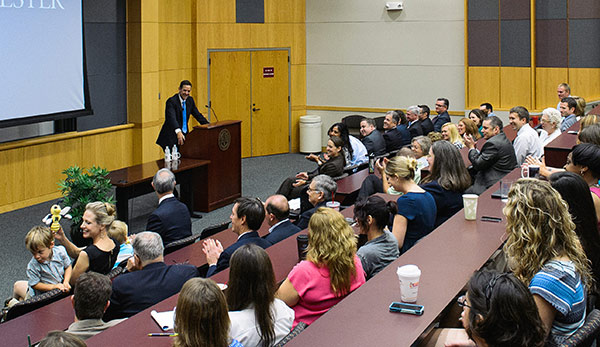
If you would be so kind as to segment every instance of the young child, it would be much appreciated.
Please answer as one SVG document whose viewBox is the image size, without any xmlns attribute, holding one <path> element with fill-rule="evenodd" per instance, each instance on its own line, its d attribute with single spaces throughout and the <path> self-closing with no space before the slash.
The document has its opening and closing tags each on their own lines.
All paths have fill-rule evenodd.
<svg viewBox="0 0 600 347">
<path fill-rule="evenodd" d="M 68 292 L 71 288 L 69 284 L 72 270 L 71 261 L 64 247 L 59 245 L 55 247 L 53 234 L 48 226 L 35 226 L 26 235 L 25 242 L 27 249 L 32 253 L 33 257 L 30 261 L 27 267 L 27 271 L 28 281 L 17 281 L 14 286 L 13 297 L 19 300 L 23 300 L 28 299 L 35 295 L 58 288 L 64 292 Z"/>
<path fill-rule="evenodd" d="M 120 245 L 119 253 L 113 269 L 117 267 L 122 261 L 127 259 L 133 256 L 133 249 L 129 239 L 128 238 L 128 228 L 127 224 L 118 220 L 112 221 L 112 223 L 108 231 L 108 236 Z"/>
</svg>

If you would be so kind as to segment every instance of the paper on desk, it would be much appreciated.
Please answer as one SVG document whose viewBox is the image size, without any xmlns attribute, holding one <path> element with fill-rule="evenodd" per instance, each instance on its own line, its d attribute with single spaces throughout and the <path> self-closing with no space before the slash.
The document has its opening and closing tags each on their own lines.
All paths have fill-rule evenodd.
<svg viewBox="0 0 600 347">
<path fill-rule="evenodd" d="M 290 211 L 291 210 L 300 210 L 301 202 L 300 203 L 300 198 L 296 198 L 288 201 Z"/>
<path fill-rule="evenodd" d="M 154 310 L 151 311 L 151 316 L 163 331 L 172 330 L 174 329 L 174 318 L 175 310 L 162 312 L 158 312 Z"/>
</svg>

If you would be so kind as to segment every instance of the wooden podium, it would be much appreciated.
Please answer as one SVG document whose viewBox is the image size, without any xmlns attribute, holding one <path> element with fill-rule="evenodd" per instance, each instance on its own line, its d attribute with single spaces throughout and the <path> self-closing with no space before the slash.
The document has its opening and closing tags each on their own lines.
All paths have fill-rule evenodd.
<svg viewBox="0 0 600 347">
<path fill-rule="evenodd" d="M 194 202 L 195 210 L 208 212 L 231 203 L 241 195 L 241 120 L 231 120 L 196 126 L 186 137 L 184 145 L 179 149 L 183 158 L 211 160 L 207 170 L 206 181 L 202 182 L 194 181 Z"/>
</svg>

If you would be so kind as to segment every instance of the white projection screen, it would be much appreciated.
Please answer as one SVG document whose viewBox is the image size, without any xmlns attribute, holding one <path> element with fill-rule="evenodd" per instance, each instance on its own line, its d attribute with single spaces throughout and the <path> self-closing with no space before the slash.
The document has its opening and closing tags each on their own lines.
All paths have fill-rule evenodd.
<svg viewBox="0 0 600 347">
<path fill-rule="evenodd" d="M 0 92 L 0 127 L 4 127 L 80 116 L 90 114 L 91 110 L 86 103 L 87 88 L 85 78 L 85 68 L 82 11 L 82 0 L 0 0 Z"/>
</svg>

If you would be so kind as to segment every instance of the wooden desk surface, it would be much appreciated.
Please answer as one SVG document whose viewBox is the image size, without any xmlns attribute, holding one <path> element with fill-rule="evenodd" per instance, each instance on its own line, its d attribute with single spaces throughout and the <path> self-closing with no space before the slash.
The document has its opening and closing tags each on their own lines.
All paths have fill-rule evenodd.
<svg viewBox="0 0 600 347">
<path fill-rule="evenodd" d="M 505 230 L 505 220 L 501 211 L 504 204 L 498 199 L 491 199 L 491 193 L 498 188 L 494 185 L 479 197 L 477 217 L 484 215 L 500 217 L 504 220 L 500 223 L 476 221 L 466 221 L 462 210 L 460 211 L 361 287 L 354 292 L 316 321 L 302 333 L 290 342 L 290 346 L 330 345 L 335 346 L 410 346 L 424 332 L 464 286 L 474 271 L 481 267 L 489 257 L 503 242 Z M 422 272 L 417 303 L 425 306 L 424 315 L 419 317 L 388 312 L 388 307 L 391 302 L 400 300 L 399 286 L 396 271 L 397 267 L 408 264 L 417 264 Z M 506 177 L 510 179 L 517 179 L 519 173 L 515 170 Z"/>
<path fill-rule="evenodd" d="M 555 139 L 549 143 L 544 147 L 544 151 L 545 161 L 546 165 L 550 167 L 562 167 L 565 165 L 567 156 L 570 151 L 571 151 L 573 146 L 576 145 L 577 138 L 578 134 L 571 134 L 567 131 L 579 131 L 580 127 L 580 122 L 576 122 L 576 123 L 561 134 Z"/>
<path fill-rule="evenodd" d="M 118 187 L 126 187 L 147 181 L 151 181 L 153 177 L 159 169 L 165 168 L 165 164 L 164 159 L 154 161 L 128 167 L 112 171 L 109 173 L 108 177 L 111 181 L 111 184 Z M 210 161 L 197 159 L 181 158 L 177 169 L 171 169 L 175 173 L 210 164 Z"/>
</svg>

